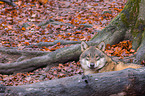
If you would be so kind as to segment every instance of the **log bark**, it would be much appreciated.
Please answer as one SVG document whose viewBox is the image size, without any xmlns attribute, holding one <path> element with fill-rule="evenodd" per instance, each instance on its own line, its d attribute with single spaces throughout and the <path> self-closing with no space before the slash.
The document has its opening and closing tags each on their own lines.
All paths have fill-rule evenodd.
<svg viewBox="0 0 145 96">
<path fill-rule="evenodd" d="M 60 79 L 46 81 L 33 84 L 17 86 L 2 86 L 1 84 L 0 89 L 1 89 L 0 94 L 8 96 L 143 96 L 145 93 L 145 69 L 143 68 L 138 69 L 134 69 L 128 68 L 130 69 L 120 70 L 122 71 L 106 72 L 102 73 L 87 75 L 88 78 L 83 80 L 81 75 L 74 76 L 72 77 L 68 77 Z M 86 80 L 87 80 L 88 83 L 86 83 Z"/>
</svg>

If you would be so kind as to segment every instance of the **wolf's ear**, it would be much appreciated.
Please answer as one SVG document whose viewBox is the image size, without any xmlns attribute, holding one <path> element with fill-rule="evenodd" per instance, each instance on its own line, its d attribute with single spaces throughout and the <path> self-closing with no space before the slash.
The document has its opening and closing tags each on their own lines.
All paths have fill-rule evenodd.
<svg viewBox="0 0 145 96">
<path fill-rule="evenodd" d="M 81 50 L 82 52 L 88 48 L 89 47 L 85 41 L 82 41 L 81 44 Z"/>
<path fill-rule="evenodd" d="M 105 51 L 105 43 L 103 42 L 101 42 L 98 46 L 99 49 L 103 51 Z"/>
</svg>

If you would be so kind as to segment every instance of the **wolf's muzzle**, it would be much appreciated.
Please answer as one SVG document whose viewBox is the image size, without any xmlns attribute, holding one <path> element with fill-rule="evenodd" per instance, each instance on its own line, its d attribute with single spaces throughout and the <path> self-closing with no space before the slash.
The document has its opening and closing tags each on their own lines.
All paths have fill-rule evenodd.
<svg viewBox="0 0 145 96">
<path fill-rule="evenodd" d="M 90 68 L 93 69 L 94 69 L 94 65 L 96 65 L 94 63 L 90 63 Z"/>
</svg>

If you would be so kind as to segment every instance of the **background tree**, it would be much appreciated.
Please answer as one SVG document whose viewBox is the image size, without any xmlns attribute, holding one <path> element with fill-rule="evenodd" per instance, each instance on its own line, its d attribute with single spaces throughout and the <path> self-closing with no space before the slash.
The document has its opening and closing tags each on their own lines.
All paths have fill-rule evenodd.
<svg viewBox="0 0 145 96">
<path fill-rule="evenodd" d="M 141 63 L 141 61 L 145 60 L 145 50 L 144 52 L 145 46 L 145 14 L 144 7 L 145 1 L 143 0 L 128 0 L 125 7 L 124 8 L 117 17 L 113 19 L 109 25 L 96 35 L 90 40 L 98 43 L 102 41 L 103 41 L 107 44 L 111 44 L 111 45 L 119 42 L 123 40 L 130 40 L 132 41 L 132 45 L 133 49 L 137 50 L 136 59 L 135 63 Z"/>
</svg>

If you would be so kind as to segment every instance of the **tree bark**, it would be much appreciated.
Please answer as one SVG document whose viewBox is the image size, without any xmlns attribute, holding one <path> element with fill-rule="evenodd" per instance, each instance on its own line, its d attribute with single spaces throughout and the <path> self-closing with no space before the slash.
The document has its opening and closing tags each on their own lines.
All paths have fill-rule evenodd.
<svg viewBox="0 0 145 96">
<path fill-rule="evenodd" d="M 88 75 L 87 78 L 88 79 L 82 79 L 82 76 L 80 75 L 75 76 L 71 77 L 68 77 L 60 79 L 46 81 L 33 84 L 17 86 L 0 86 L 0 94 L 8 96 L 143 96 L 145 93 L 145 69 L 143 68 L 137 69 L 133 69 L 129 68 L 131 69 L 120 70 L 122 71 L 107 72 L 95 74 Z"/>
<path fill-rule="evenodd" d="M 74 60 L 78 60 L 79 56 L 81 52 L 80 49 L 80 45 L 75 45 L 73 46 L 64 48 L 56 50 L 56 51 L 48 53 L 48 54 L 41 56 L 36 57 L 29 59 L 18 62 L 17 62 L 6 64 L 1 63 L 0 66 L 0 73 L 3 74 L 11 74 L 17 72 L 24 72 L 33 71 L 35 69 L 49 65 L 47 66 L 49 66 L 53 64 L 60 63 L 64 63 L 68 61 Z"/>
<path fill-rule="evenodd" d="M 132 41 L 132 45 L 133 49 L 137 50 L 136 59 L 135 63 L 141 63 L 141 61 L 145 60 L 145 55 L 144 57 L 145 51 L 144 52 L 145 46 L 145 13 L 144 7 L 145 3 L 145 0 L 128 0 L 128 3 L 127 1 L 126 5 L 120 14 L 110 22 L 110 24 L 100 32 L 94 36 L 91 40 L 99 43 L 102 41 L 103 41 L 107 44 L 113 44 L 118 43 L 123 40 L 130 40 Z"/>
</svg>

